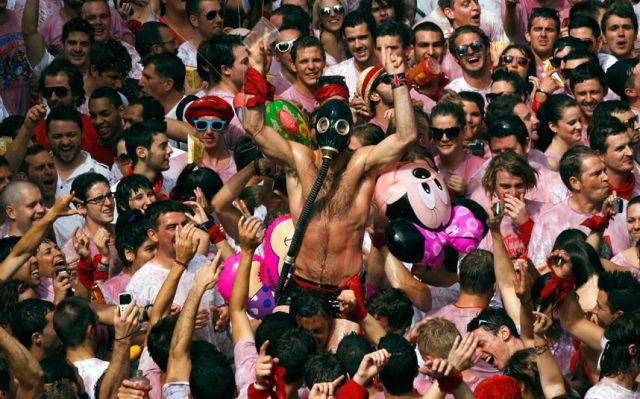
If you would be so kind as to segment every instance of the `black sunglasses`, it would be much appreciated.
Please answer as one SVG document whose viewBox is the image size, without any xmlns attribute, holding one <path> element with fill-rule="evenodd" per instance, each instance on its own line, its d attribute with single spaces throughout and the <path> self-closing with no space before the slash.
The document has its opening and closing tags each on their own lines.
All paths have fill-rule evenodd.
<svg viewBox="0 0 640 399">
<path fill-rule="evenodd" d="M 69 89 L 63 86 L 55 86 L 51 87 L 45 87 L 43 90 L 43 97 L 47 99 L 51 98 L 53 94 L 54 93 L 55 93 L 57 97 L 61 98 L 67 96 Z"/>
<path fill-rule="evenodd" d="M 462 129 L 458 126 L 454 126 L 456 127 L 452 127 L 444 129 L 440 129 L 432 127 L 430 129 L 431 135 L 434 140 L 438 141 L 442 139 L 446 135 L 447 138 L 451 140 L 455 140 L 459 135 Z"/>
<path fill-rule="evenodd" d="M 529 58 L 523 56 L 521 57 L 517 57 L 509 55 L 502 55 L 501 59 L 503 64 L 511 64 L 515 59 L 517 63 L 517 64 L 521 66 L 525 66 L 529 65 L 530 62 Z"/>
<path fill-rule="evenodd" d="M 206 19 L 210 21 L 213 20 L 219 16 L 222 18 L 223 18 L 223 14 L 222 10 L 213 10 L 206 13 Z"/>
<path fill-rule="evenodd" d="M 124 152 L 117 156 L 118 161 L 121 163 L 127 163 L 131 161 L 131 159 L 128 153 Z"/>
<path fill-rule="evenodd" d="M 572 75 L 574 69 L 569 69 L 565 68 L 561 70 L 561 72 L 564 78 L 568 80 L 571 79 Z"/>
<path fill-rule="evenodd" d="M 320 15 L 325 18 L 330 16 L 331 15 L 331 11 L 335 12 L 336 15 L 343 15 L 345 11 L 345 7 L 339 4 L 332 7 L 325 7 L 320 9 Z"/>
<path fill-rule="evenodd" d="M 489 103 L 493 101 L 496 98 L 504 94 L 510 94 L 508 93 L 501 92 L 499 93 L 489 93 L 485 94 L 485 97 Z"/>
<path fill-rule="evenodd" d="M 455 50 L 457 55 L 460 57 L 467 55 L 469 47 L 472 51 L 474 53 L 478 52 L 484 48 L 484 43 L 483 45 L 482 41 L 478 40 L 468 44 L 458 46 Z"/>
</svg>

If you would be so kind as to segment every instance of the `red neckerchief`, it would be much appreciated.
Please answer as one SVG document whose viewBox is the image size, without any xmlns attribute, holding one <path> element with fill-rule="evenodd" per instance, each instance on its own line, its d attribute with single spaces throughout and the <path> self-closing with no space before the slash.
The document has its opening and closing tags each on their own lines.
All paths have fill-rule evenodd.
<svg viewBox="0 0 640 399">
<path fill-rule="evenodd" d="M 572 373 L 576 371 L 577 367 L 578 361 L 581 357 L 581 351 L 580 347 L 581 343 L 574 337 L 572 337 L 572 344 L 575 351 L 571 359 L 570 366 L 570 370 Z M 586 375 L 587 379 L 593 384 L 591 373 L 586 359 L 582 358 L 582 367 Z"/>
<path fill-rule="evenodd" d="M 629 178 L 626 183 L 619 187 L 615 187 L 609 184 L 609 191 L 611 192 L 615 191 L 618 197 L 628 200 L 632 198 L 633 194 L 633 190 L 635 185 L 635 175 L 629 172 Z"/>
<path fill-rule="evenodd" d="M 168 200 L 169 198 L 161 191 L 163 186 L 163 177 L 161 173 L 158 173 L 153 183 L 153 190 L 157 197 L 163 200 Z M 133 167 L 130 167 L 128 171 L 124 174 L 122 178 L 124 178 L 133 174 L 134 174 L 134 172 Z"/>
<path fill-rule="evenodd" d="M 270 377 L 265 378 L 265 385 L 270 389 L 277 399 L 286 399 L 286 388 L 284 378 L 286 371 L 284 367 L 280 366 L 275 366 L 275 370 Z"/>
<path fill-rule="evenodd" d="M 557 276 L 553 268 L 549 267 L 551 274 L 551 280 L 547 283 L 543 289 L 540 294 L 540 299 L 544 302 L 546 300 L 557 291 L 557 295 L 554 303 L 561 307 L 564 300 L 569 291 L 574 287 L 574 276 L 565 277 L 561 277 Z"/>
</svg>

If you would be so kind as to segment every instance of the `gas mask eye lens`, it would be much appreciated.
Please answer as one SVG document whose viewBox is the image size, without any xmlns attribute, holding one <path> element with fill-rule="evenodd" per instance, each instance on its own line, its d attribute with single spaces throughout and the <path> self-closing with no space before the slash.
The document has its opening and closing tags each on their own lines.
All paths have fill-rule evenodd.
<svg viewBox="0 0 640 399">
<path fill-rule="evenodd" d="M 316 125 L 316 129 L 318 133 L 324 133 L 329 129 L 330 125 L 329 119 L 326 117 L 324 117 L 319 120 L 318 121 Z"/>
<path fill-rule="evenodd" d="M 348 135 L 350 130 L 350 126 L 349 124 L 346 120 L 342 119 L 339 119 L 335 124 L 335 128 L 338 133 L 343 136 Z"/>
</svg>

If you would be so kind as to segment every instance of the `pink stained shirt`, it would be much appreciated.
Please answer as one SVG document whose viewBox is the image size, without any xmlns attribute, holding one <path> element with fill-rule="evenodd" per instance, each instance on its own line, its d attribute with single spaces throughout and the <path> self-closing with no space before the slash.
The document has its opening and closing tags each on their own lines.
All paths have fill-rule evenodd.
<svg viewBox="0 0 640 399">
<path fill-rule="evenodd" d="M 237 168 L 233 157 L 230 157 L 228 164 L 221 168 L 216 168 L 209 162 L 204 158 L 201 166 L 202 167 L 208 168 L 216 172 L 223 182 L 224 184 L 232 177 L 237 173 Z M 181 154 L 176 157 L 176 164 L 182 165 L 181 170 L 187 165 L 188 153 L 185 152 L 184 154 Z"/>
<path fill-rule="evenodd" d="M 0 94 L 3 104 L 10 115 L 24 115 L 31 104 L 30 89 L 30 82 L 35 79 L 32 69 L 27 59 L 24 38 L 22 34 L 21 19 L 17 12 L 11 10 L 6 10 L 8 21 L 0 25 L 0 57 L 2 61 L 1 65 Z"/>
<path fill-rule="evenodd" d="M 640 269 L 631 262 L 624 256 L 624 252 L 620 252 L 611 259 L 609 260 L 619 266 L 627 268 L 632 276 L 637 280 L 640 281 Z"/>
<path fill-rule="evenodd" d="M 315 103 L 316 101 L 314 96 L 309 96 L 298 89 L 295 84 L 294 84 L 282 93 L 281 98 L 285 100 L 290 100 L 298 102 L 309 114 L 313 112 L 315 108 Z"/>
<path fill-rule="evenodd" d="M 532 14 L 534 8 L 538 8 L 543 7 L 555 9 L 559 12 L 560 21 L 568 17 L 571 4 L 568 0 L 552 0 L 542 6 L 537 0 L 520 0 L 516 6 L 516 12 L 520 17 L 519 26 L 518 24 L 516 34 L 508 38 L 513 42 L 524 45 L 528 45 L 525 39 L 525 32 L 527 31 L 529 14 Z M 506 11 L 506 2 L 502 2 L 502 7 L 500 15 L 505 15 Z"/>
<path fill-rule="evenodd" d="M 412 101 L 416 102 L 420 102 L 422 105 L 422 111 L 430 115 L 432 109 L 437 104 L 434 100 L 427 96 L 419 92 L 415 89 L 410 89 L 410 97 Z"/>
<path fill-rule="evenodd" d="M 103 296 L 105 303 L 109 305 L 114 305 L 118 304 L 119 294 L 126 291 L 126 288 L 132 277 L 123 271 L 118 274 L 102 283 L 98 284 L 98 288 L 99 288 Z"/>
<path fill-rule="evenodd" d="M 485 161 L 482 157 L 474 156 L 476 155 L 465 154 L 464 160 L 455 170 L 451 171 L 444 168 L 441 163 L 439 155 L 435 155 L 435 163 L 444 179 L 448 180 L 453 173 L 461 177 L 468 186 Z M 466 195 L 470 195 L 469 191 Z"/>
<path fill-rule="evenodd" d="M 238 341 L 234 347 L 234 355 L 235 377 L 236 385 L 240 393 L 237 399 L 247 399 L 247 387 L 256 381 L 256 377 L 255 366 L 258 356 L 255 344 L 255 340 L 251 339 L 243 339 Z"/>
<path fill-rule="evenodd" d="M 568 199 L 549 208 L 539 216 L 533 230 L 528 250 L 529 258 L 537 265 L 545 263 L 548 255 L 551 251 L 556 239 L 561 232 L 570 228 L 576 228 L 588 234 L 590 230 L 581 224 L 584 220 L 600 212 L 595 212 L 587 214 L 579 213 L 569 206 L 569 199 Z M 608 228 L 604 231 L 604 237 L 606 241 L 610 241 L 614 256 L 630 246 L 630 241 L 626 227 L 626 218 L 624 214 L 619 214 L 610 220 Z"/>
<path fill-rule="evenodd" d="M 109 244 L 110 254 L 110 259 L 109 276 L 111 277 L 116 275 L 121 272 L 122 264 L 118 256 L 117 251 L 115 247 L 115 243 Z M 74 247 L 73 239 L 69 239 L 64 245 L 61 249 L 65 256 L 66 261 L 70 263 L 76 259 L 78 259 L 78 255 Z M 100 252 L 97 247 L 93 240 L 90 240 L 89 245 L 91 260 Z M 78 231 L 77 238 L 81 233 Z"/>
<path fill-rule="evenodd" d="M 200 91 L 196 94 L 198 97 L 209 96 L 216 96 L 221 98 L 227 102 L 234 110 L 234 117 L 231 121 L 224 137 L 225 147 L 232 151 L 235 147 L 235 145 L 239 139 L 245 136 L 245 131 L 240 120 L 235 112 L 234 101 L 235 94 L 227 91 L 222 90 L 216 87 L 214 87 L 205 92 Z"/>
</svg>

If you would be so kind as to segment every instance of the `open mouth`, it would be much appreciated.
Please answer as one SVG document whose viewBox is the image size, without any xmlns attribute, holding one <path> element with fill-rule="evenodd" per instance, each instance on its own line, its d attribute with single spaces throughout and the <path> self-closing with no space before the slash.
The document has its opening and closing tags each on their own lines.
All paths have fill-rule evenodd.
<svg viewBox="0 0 640 399">
<path fill-rule="evenodd" d="M 476 14 L 478 15 L 473 15 L 471 18 L 472 21 L 479 24 L 480 22 L 480 14 Z"/>
<path fill-rule="evenodd" d="M 55 269 L 56 268 L 62 268 L 66 267 L 66 264 L 63 258 L 61 257 L 57 257 L 56 260 L 53 265 Z"/>
<path fill-rule="evenodd" d="M 486 356 L 483 356 L 482 360 L 483 360 L 487 363 L 493 366 L 495 361 L 494 357 L 490 355 L 487 354 Z"/>
<path fill-rule="evenodd" d="M 467 57 L 467 62 L 470 64 L 474 65 L 480 62 L 480 57 L 478 56 L 472 56 L 468 58 Z"/>
</svg>

